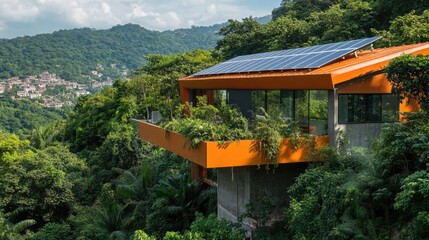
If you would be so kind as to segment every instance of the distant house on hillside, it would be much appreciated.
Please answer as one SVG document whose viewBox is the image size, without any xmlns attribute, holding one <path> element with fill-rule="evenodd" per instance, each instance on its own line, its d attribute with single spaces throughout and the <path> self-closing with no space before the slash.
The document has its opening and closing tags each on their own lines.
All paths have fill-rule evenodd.
<svg viewBox="0 0 429 240">
<path fill-rule="evenodd" d="M 75 94 L 77 97 L 90 94 L 91 93 L 87 91 L 82 89 L 83 90 L 79 90 L 75 91 Z"/>
<path fill-rule="evenodd" d="M 17 91 L 17 96 L 21 98 L 28 97 L 29 97 L 29 93 L 26 91 Z"/>
<path fill-rule="evenodd" d="M 28 92 L 30 99 L 32 99 L 37 98 L 42 96 L 41 92 L 37 91 L 33 90 L 35 91 L 30 91 Z"/>
<path fill-rule="evenodd" d="M 379 135 L 383 124 L 400 120 L 400 112 L 416 112 L 419 108 L 413 101 L 400 103 L 397 96 L 393 95 L 391 86 L 382 70 L 394 58 L 404 53 L 429 55 L 429 43 L 425 43 L 378 49 L 360 50 L 366 46 L 370 46 L 379 38 L 370 38 L 311 47 L 264 53 L 237 57 L 180 80 L 180 91 L 182 102 L 196 103 L 196 96 L 206 95 L 211 105 L 217 92 L 226 97 L 227 103 L 237 106 L 245 116 L 252 117 L 247 113 L 263 106 L 269 113 L 271 109 L 281 109 L 285 117 L 298 121 L 303 131 L 312 135 L 317 146 L 328 145 L 336 146 L 339 129 L 349 136 L 351 146 L 366 146 Z M 200 144 L 197 149 L 184 148 L 185 137 L 172 132 L 167 139 L 163 129 L 143 121 L 138 121 L 139 134 L 141 138 L 190 160 L 193 178 L 207 177 L 206 168 L 217 168 L 218 204 L 218 216 L 234 221 L 244 212 L 246 203 L 257 201 L 258 197 L 268 194 L 286 205 L 288 200 L 287 190 L 297 176 L 306 169 L 308 162 L 315 160 L 308 157 L 305 147 L 296 149 L 291 146 L 290 139 L 283 139 L 277 161 L 279 165 L 274 174 L 268 173 L 263 170 L 258 170 L 258 166 L 270 163 L 260 152 L 251 150 L 252 139 L 229 143 L 226 147 L 219 147 L 216 142 L 205 142 Z M 316 106 L 323 111 L 316 112 L 310 110 Z"/>
<path fill-rule="evenodd" d="M 21 85 L 22 83 L 22 81 L 17 77 L 14 77 L 7 79 L 8 84 L 13 85 Z"/>
</svg>

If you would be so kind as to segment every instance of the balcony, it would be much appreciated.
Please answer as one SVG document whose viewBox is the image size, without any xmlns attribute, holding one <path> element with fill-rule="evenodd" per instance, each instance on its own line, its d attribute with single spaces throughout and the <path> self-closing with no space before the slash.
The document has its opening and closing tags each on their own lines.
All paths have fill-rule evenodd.
<svg viewBox="0 0 429 240">
<path fill-rule="evenodd" d="M 163 148 L 203 167 L 208 168 L 238 167 L 243 166 L 262 165 L 271 164 L 269 160 L 265 159 L 263 154 L 260 150 L 255 148 L 257 142 L 254 140 L 244 140 L 219 143 L 215 141 L 205 142 L 200 143 L 196 149 L 192 149 L 184 136 L 174 132 L 167 131 L 160 127 L 140 120 L 136 120 L 138 128 L 139 137 L 153 144 Z M 315 161 L 311 157 L 309 146 L 304 146 L 307 144 L 302 144 L 296 150 L 293 146 L 290 138 L 283 138 L 281 142 L 281 149 L 280 149 L 277 162 L 280 164 L 293 163 L 308 162 Z M 314 145 L 317 149 L 329 144 L 329 140 L 328 136 L 314 136 Z M 304 141 L 304 137 L 300 140 Z"/>
</svg>

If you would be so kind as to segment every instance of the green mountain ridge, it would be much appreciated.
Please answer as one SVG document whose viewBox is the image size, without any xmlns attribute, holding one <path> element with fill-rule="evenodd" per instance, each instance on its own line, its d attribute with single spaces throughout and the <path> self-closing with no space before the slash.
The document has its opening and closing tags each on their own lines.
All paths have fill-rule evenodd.
<svg viewBox="0 0 429 240">
<path fill-rule="evenodd" d="M 145 64 L 145 56 L 151 54 L 172 54 L 183 53 L 197 49 L 213 49 L 222 36 L 217 33 L 228 23 L 217 24 L 210 26 L 194 26 L 190 28 L 165 31 L 161 32 L 149 30 L 139 25 L 131 24 L 118 25 L 109 29 L 101 30 L 86 28 L 56 31 L 52 33 L 6 39 L 0 39 L 0 79 L 4 79 L 17 76 L 22 77 L 33 75 L 46 71 L 56 74 L 67 80 L 88 81 L 83 75 L 88 75 L 100 64 L 108 68 L 115 63 L 119 68 L 103 72 L 105 76 L 115 79 L 119 77 L 124 69 L 133 70 Z M 267 23 L 272 16 L 267 16 L 254 19 L 261 23 Z"/>
<path fill-rule="evenodd" d="M 0 79 L 16 76 L 22 77 L 37 74 L 44 71 L 55 73 L 68 80 L 75 80 L 83 74 L 87 75 L 99 64 L 106 66 L 113 64 L 129 69 L 134 69 L 145 64 L 144 57 L 149 54 L 165 54 L 182 53 L 196 49 L 209 49 L 214 47 L 220 36 L 216 34 L 222 26 L 220 24 L 209 27 L 197 27 L 161 32 L 148 30 L 135 24 L 127 24 L 122 26 L 118 25 L 106 30 L 96 30 L 87 28 L 57 31 L 51 34 L 42 34 L 30 37 L 29 36 L 0 41 Z"/>
</svg>

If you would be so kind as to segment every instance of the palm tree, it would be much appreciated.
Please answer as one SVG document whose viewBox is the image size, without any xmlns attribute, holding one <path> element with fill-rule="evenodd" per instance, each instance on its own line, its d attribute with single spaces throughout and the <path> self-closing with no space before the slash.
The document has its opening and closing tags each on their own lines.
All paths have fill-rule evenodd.
<svg viewBox="0 0 429 240">
<path fill-rule="evenodd" d="M 20 234 L 30 227 L 36 224 L 36 220 L 29 219 L 23 220 L 16 223 L 12 223 L 9 219 L 12 215 L 16 215 L 19 211 L 13 211 L 15 212 L 4 214 L 1 210 L 0 213 L 0 239 L 20 239 L 24 237 Z"/>
<path fill-rule="evenodd" d="M 171 175 L 161 181 L 154 189 L 157 198 L 164 198 L 168 204 L 165 208 L 166 214 L 176 219 L 175 222 L 180 225 L 182 230 L 187 229 L 195 216 L 195 212 L 202 210 L 201 207 L 205 201 L 213 195 L 207 193 L 213 193 L 213 189 L 207 190 L 203 190 L 201 180 L 197 181 L 192 180 L 188 175 L 180 174 L 176 175 Z"/>
<path fill-rule="evenodd" d="M 127 205 L 123 205 L 117 202 L 112 197 L 108 197 L 103 200 L 99 206 L 95 208 L 94 213 L 94 221 L 91 227 L 95 228 L 100 235 L 101 239 L 127 239 L 127 234 L 125 230 L 127 226 L 127 219 L 126 215 L 127 211 Z"/>
<path fill-rule="evenodd" d="M 118 197 L 126 202 L 132 201 L 137 202 L 145 201 L 149 193 L 149 189 L 153 187 L 154 182 L 154 178 L 152 170 L 147 162 L 143 162 L 136 175 L 131 171 L 118 168 L 114 168 L 115 171 L 121 174 L 119 178 L 113 182 L 115 186 L 115 193 Z"/>
<path fill-rule="evenodd" d="M 30 136 L 30 140 L 33 146 L 38 149 L 43 149 L 48 146 L 53 142 L 58 139 L 64 128 L 64 121 L 57 121 L 53 123 L 48 125 L 42 126 L 35 126 L 32 131 Z"/>
</svg>

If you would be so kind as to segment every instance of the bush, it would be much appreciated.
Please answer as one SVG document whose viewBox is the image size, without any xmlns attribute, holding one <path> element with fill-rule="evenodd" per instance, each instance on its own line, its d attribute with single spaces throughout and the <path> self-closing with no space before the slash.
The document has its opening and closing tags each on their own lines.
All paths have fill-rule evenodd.
<svg viewBox="0 0 429 240">
<path fill-rule="evenodd" d="M 76 237 L 68 224 L 50 223 L 48 223 L 39 231 L 27 240 L 72 240 L 76 239 Z"/>
</svg>

